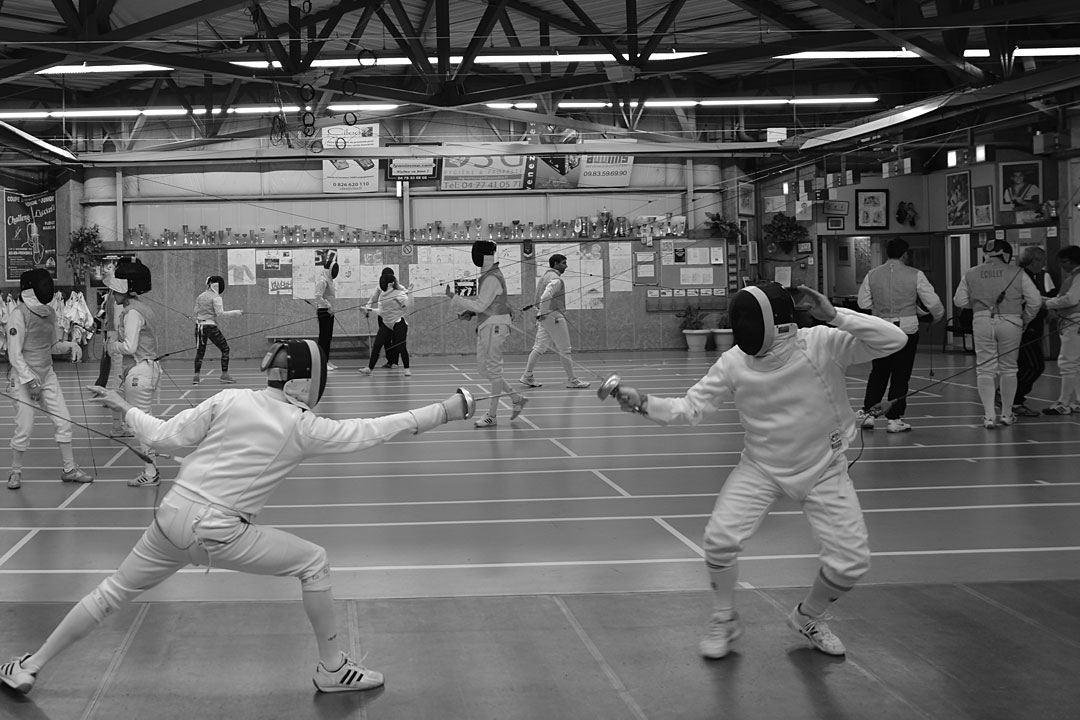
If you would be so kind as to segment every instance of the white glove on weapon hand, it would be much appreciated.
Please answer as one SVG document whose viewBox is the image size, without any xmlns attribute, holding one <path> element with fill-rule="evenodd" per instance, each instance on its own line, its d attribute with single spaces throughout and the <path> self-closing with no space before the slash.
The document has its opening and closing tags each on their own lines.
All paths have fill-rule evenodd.
<svg viewBox="0 0 1080 720">
<path fill-rule="evenodd" d="M 124 399 L 119 393 L 114 390 L 109 390 L 100 386 L 85 386 L 94 396 L 92 399 L 100 403 L 104 406 L 125 415 L 133 406 Z"/>
<path fill-rule="evenodd" d="M 447 422 L 458 420 L 463 420 L 472 415 L 472 397 L 465 394 L 456 392 L 441 403 L 447 418 Z"/>
<path fill-rule="evenodd" d="M 627 412 L 646 414 L 646 409 L 648 397 L 646 393 L 640 391 L 633 387 L 620 385 L 614 394 L 620 405 L 620 409 Z"/>
</svg>

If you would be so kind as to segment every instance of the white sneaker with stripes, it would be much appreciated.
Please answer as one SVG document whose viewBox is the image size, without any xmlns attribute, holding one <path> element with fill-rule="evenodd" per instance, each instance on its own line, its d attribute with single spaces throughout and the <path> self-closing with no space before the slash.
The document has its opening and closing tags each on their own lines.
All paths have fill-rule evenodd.
<svg viewBox="0 0 1080 720">
<path fill-rule="evenodd" d="M 326 693 L 370 690 L 383 686 L 384 682 L 383 674 L 365 667 L 344 656 L 343 663 L 339 669 L 331 671 L 321 662 L 318 664 L 312 680 L 317 690 Z"/>
</svg>

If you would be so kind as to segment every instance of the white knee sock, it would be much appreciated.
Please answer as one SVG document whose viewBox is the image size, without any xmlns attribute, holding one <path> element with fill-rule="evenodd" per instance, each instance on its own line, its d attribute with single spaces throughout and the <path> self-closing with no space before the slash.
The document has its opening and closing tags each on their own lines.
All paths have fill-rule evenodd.
<svg viewBox="0 0 1080 720">
<path fill-rule="evenodd" d="M 1018 383 L 1017 377 L 1015 373 L 1010 373 L 1000 376 L 1000 386 L 1002 405 L 1002 414 L 1006 415 L 1010 413 L 1014 402 Z"/>
<path fill-rule="evenodd" d="M 709 573 L 711 586 L 714 594 L 713 603 L 713 615 L 726 620 L 732 618 L 734 614 L 735 596 L 735 590 L 738 574 L 737 565 L 720 568 L 715 567 L 711 565 L 707 565 Z"/>
<path fill-rule="evenodd" d="M 71 442 L 58 442 L 58 445 L 63 462 L 63 467 L 64 471 L 70 471 L 75 468 L 75 464 Z"/>
<path fill-rule="evenodd" d="M 321 662 L 329 669 L 335 669 L 341 666 L 343 655 L 337 629 L 332 589 L 316 591 L 302 591 L 303 606 L 316 637 Z"/>
<path fill-rule="evenodd" d="M 996 415 L 994 405 L 995 383 L 995 375 L 977 375 L 977 388 L 984 411 L 984 417 L 993 419 Z"/>
</svg>

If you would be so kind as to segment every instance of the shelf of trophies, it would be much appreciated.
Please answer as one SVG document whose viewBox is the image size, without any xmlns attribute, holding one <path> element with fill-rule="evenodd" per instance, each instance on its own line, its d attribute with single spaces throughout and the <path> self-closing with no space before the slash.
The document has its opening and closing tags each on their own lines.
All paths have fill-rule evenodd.
<svg viewBox="0 0 1080 720">
<path fill-rule="evenodd" d="M 407 241 L 419 243 L 467 243 L 483 239 L 497 241 L 531 240 L 550 241 L 584 239 L 654 239 L 687 236 L 685 216 L 670 215 L 660 216 L 614 217 L 606 209 L 593 216 L 579 216 L 572 219 L 540 223 L 512 220 L 508 222 L 484 222 L 483 217 L 450 223 L 438 220 L 410 229 Z M 318 227 L 288 226 L 214 229 L 204 225 L 196 229 L 184 224 L 178 231 L 166 228 L 155 235 L 142 224 L 126 230 L 125 248 L 182 247 L 254 247 L 272 245 L 392 244 L 405 242 L 405 236 L 399 229 L 391 229 L 384 223 L 379 230 L 370 230 L 343 225 Z"/>
</svg>

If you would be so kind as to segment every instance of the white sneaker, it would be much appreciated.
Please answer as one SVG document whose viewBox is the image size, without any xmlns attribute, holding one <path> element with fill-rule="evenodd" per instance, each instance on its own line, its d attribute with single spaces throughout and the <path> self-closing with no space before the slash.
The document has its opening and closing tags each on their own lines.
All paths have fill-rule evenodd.
<svg viewBox="0 0 1080 720">
<path fill-rule="evenodd" d="M 899 433 L 911 431 L 912 427 L 901 418 L 896 419 L 888 419 L 887 426 L 887 433 Z"/>
<path fill-rule="evenodd" d="M 788 623 L 790 627 L 804 637 L 817 649 L 826 654 L 836 656 L 842 656 L 846 654 L 845 646 L 826 624 L 826 615 L 816 618 L 811 618 L 801 613 L 799 604 L 795 607 L 788 616 Z"/>
<path fill-rule="evenodd" d="M 996 425 L 995 418 L 985 417 L 983 421 L 983 427 L 986 429 L 995 429 Z"/>
<path fill-rule="evenodd" d="M 10 471 L 7 481 L 7 488 L 13 490 L 19 489 L 21 486 L 21 472 L 15 471 Z"/>
<path fill-rule="evenodd" d="M 333 364 L 334 363 L 327 362 L 327 371 L 336 371 L 339 367 Z"/>
<path fill-rule="evenodd" d="M 366 375 L 370 375 L 372 374 L 372 370 L 370 368 L 366 367 L 362 367 L 358 369 L 360 373 Z"/>
<path fill-rule="evenodd" d="M 36 672 L 28 671 L 22 664 L 32 656 L 28 653 L 19 658 L 14 658 L 0 666 L 0 681 L 20 693 L 25 694 L 31 690 L 36 679 Z"/>
<path fill-rule="evenodd" d="M 511 422 L 520 415 L 529 399 L 521 395 L 518 401 L 512 402 L 512 411 L 510 417 Z"/>
<path fill-rule="evenodd" d="M 127 483 L 129 487 L 148 487 L 160 485 L 160 473 L 150 476 L 143 470 L 137 477 L 130 480 Z"/>
<path fill-rule="evenodd" d="M 364 667 L 345 656 L 343 664 L 339 669 L 332 671 L 328 670 L 322 662 L 318 663 L 313 679 L 313 683 L 318 691 L 326 693 L 369 690 L 384 686 L 384 677 L 382 673 Z"/>
<path fill-rule="evenodd" d="M 532 388 L 537 388 L 542 387 L 542 383 L 538 383 L 531 377 L 523 375 L 519 380 L 520 383 Z"/>
<path fill-rule="evenodd" d="M 1016 424 L 1017 420 L 1017 416 L 1011 413 L 1009 414 L 1004 414 L 1000 416 L 1000 424 L 1004 426 L 1010 426 Z"/>
<path fill-rule="evenodd" d="M 589 387 L 590 383 L 583 381 L 579 379 L 575 379 L 566 383 L 566 388 L 571 389 L 585 389 Z"/>
<path fill-rule="evenodd" d="M 496 418 L 486 412 L 484 415 L 477 419 L 474 423 L 474 427 L 480 428 L 481 427 L 491 427 L 497 424 Z"/>
<path fill-rule="evenodd" d="M 730 652 L 730 644 L 742 635 L 742 626 L 736 613 L 730 620 L 724 620 L 714 614 L 710 619 L 706 636 L 699 642 L 699 649 L 702 656 L 709 659 L 719 659 L 725 657 Z"/>
<path fill-rule="evenodd" d="M 403 372 L 403 375 L 407 377 L 411 376 L 412 374 L 410 369 L 406 368 Z"/>
<path fill-rule="evenodd" d="M 87 483 L 93 482 L 94 478 L 77 465 L 71 470 L 62 472 L 61 477 L 62 482 Z"/>
<path fill-rule="evenodd" d="M 858 425 L 863 429 L 874 430 L 874 416 L 868 414 L 862 410 L 858 410 L 856 413 L 856 420 Z"/>
</svg>

